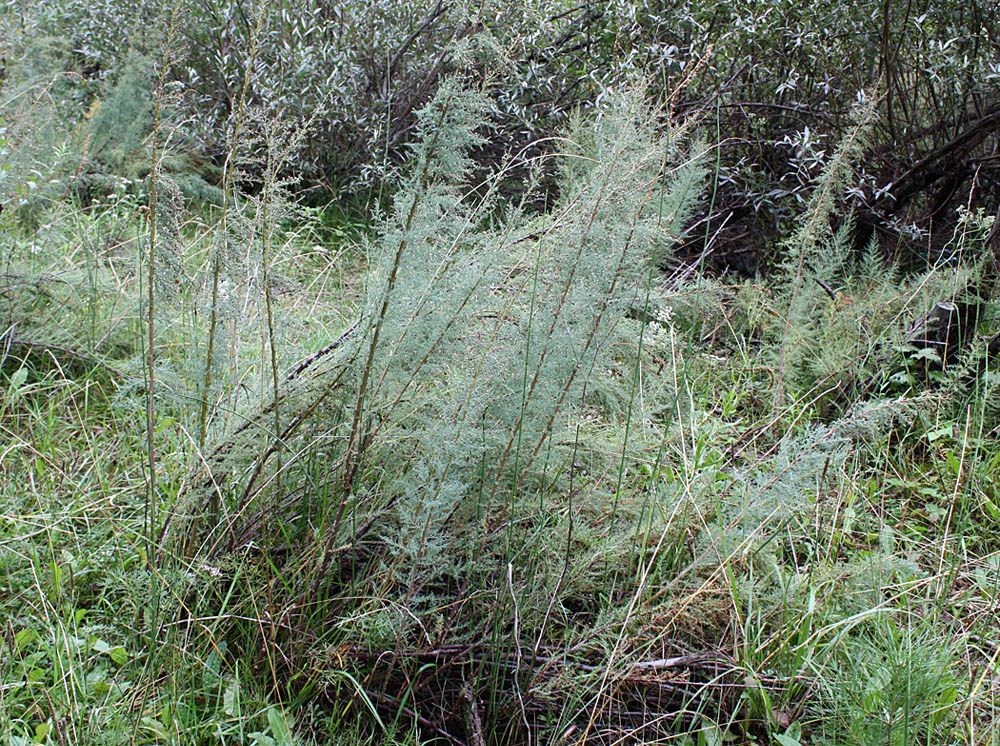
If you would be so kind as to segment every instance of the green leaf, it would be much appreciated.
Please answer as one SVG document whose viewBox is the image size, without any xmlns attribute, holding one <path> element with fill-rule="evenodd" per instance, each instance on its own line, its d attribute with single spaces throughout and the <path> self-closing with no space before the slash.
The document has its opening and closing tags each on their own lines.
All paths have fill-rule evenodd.
<svg viewBox="0 0 1000 746">
<path fill-rule="evenodd" d="M 983 508 L 988 515 L 995 520 L 1000 519 L 1000 508 L 992 501 L 984 495 L 980 496 Z"/>
<path fill-rule="evenodd" d="M 29 645 L 37 640 L 39 636 L 36 630 L 32 628 L 26 628 L 15 634 L 15 642 L 17 645 L 19 650 L 22 650 Z"/>
<path fill-rule="evenodd" d="M 141 724 L 157 738 L 163 741 L 169 741 L 171 735 L 161 722 L 150 716 L 146 716 L 141 719 Z"/>
<path fill-rule="evenodd" d="M 723 735 L 722 731 L 717 724 L 713 723 L 706 718 L 703 721 L 703 726 L 698 734 L 698 742 L 699 746 L 720 746 L 723 742 Z"/>
<path fill-rule="evenodd" d="M 277 709 L 272 707 L 267 710 L 267 717 L 271 733 L 275 739 L 275 743 L 281 746 L 292 746 L 292 737 L 289 728 L 289 724 L 284 713 Z"/>
<path fill-rule="evenodd" d="M 54 589 L 57 594 L 61 591 L 63 574 L 62 566 L 55 562 L 50 562 L 50 566 L 52 571 Z"/>
<path fill-rule="evenodd" d="M 931 431 L 926 434 L 927 439 L 931 444 L 942 438 L 951 438 L 953 433 L 951 424 L 949 424 Z"/>
<path fill-rule="evenodd" d="M 115 664 L 120 666 L 125 664 L 130 659 L 126 650 L 123 646 L 117 646 L 107 651 L 107 653 L 111 659 Z"/>
<path fill-rule="evenodd" d="M 911 355 L 911 359 L 916 360 L 927 360 L 932 362 L 941 363 L 941 357 L 935 349 L 928 347 L 924 347 L 917 352 Z"/>
<path fill-rule="evenodd" d="M 27 368 L 23 365 L 9 377 L 9 390 L 12 394 L 18 392 L 25 382 L 27 378 Z"/>
<path fill-rule="evenodd" d="M 34 743 L 40 744 L 45 742 L 46 738 L 52 729 L 51 722 L 46 721 L 36 724 L 34 731 Z"/>
<path fill-rule="evenodd" d="M 801 746 L 801 742 L 796 738 L 786 734 L 777 734 L 773 736 L 775 741 L 782 746 Z"/>
<path fill-rule="evenodd" d="M 226 688 L 223 695 L 223 709 L 227 716 L 234 717 L 238 717 L 240 708 L 240 693 L 238 681 L 232 680 Z"/>
</svg>

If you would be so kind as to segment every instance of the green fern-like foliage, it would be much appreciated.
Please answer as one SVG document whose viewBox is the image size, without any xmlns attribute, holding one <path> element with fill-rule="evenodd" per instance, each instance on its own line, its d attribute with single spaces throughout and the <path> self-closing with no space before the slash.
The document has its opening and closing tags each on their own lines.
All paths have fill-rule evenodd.
<svg viewBox="0 0 1000 746">
<path fill-rule="evenodd" d="M 815 183 L 813 195 L 793 234 L 782 244 L 785 257 L 777 272 L 766 281 L 767 287 L 747 283 L 736 297 L 746 331 L 773 373 L 772 407 L 806 408 L 812 414 L 828 419 L 844 414 L 853 403 L 865 397 L 902 392 L 915 381 L 900 372 L 899 350 L 905 346 L 907 329 L 939 301 L 960 297 L 965 290 L 982 286 L 977 270 L 961 263 L 934 265 L 922 274 L 904 277 L 879 247 L 874 235 L 864 250 L 856 250 L 856 225 L 851 213 L 838 219 L 835 213 L 841 197 L 850 186 L 855 164 L 864 152 L 875 103 L 870 100 L 856 111 L 856 125 Z M 965 230 L 952 253 L 967 256 L 983 255 L 980 230 Z"/>
<path fill-rule="evenodd" d="M 775 403 L 779 405 L 783 402 L 786 374 L 802 366 L 804 358 L 815 357 L 814 351 L 806 348 L 819 341 L 816 332 L 822 325 L 820 314 L 830 288 L 843 271 L 852 234 L 849 220 L 839 231 L 834 231 L 831 222 L 839 196 L 847 186 L 853 173 L 853 167 L 867 146 L 867 135 L 875 116 L 877 100 L 870 97 L 857 111 L 855 125 L 842 142 L 818 179 L 808 206 L 796 229 L 785 243 L 786 256 L 781 271 L 781 309 L 784 325 L 776 366 Z"/>
</svg>

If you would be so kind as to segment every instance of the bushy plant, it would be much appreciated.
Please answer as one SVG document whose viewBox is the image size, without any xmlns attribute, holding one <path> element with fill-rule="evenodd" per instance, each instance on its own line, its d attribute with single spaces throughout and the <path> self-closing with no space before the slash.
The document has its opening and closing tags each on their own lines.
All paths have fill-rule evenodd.
<svg viewBox="0 0 1000 746">
<path fill-rule="evenodd" d="M 500 4 L 497 18 L 482 8 L 393 8 L 385 37 L 405 51 L 388 69 L 418 77 L 387 141 L 392 73 L 363 132 L 324 130 L 324 115 L 297 120 L 285 80 L 308 88 L 311 61 L 334 53 L 291 44 L 334 33 L 301 2 L 286 19 L 279 7 L 197 3 L 194 18 L 225 12 L 233 27 L 192 26 L 191 72 L 173 55 L 172 26 L 140 3 L 96 5 L 78 29 L 106 46 L 99 56 L 64 40 L 10 64 L 0 143 L 1 236 L 0 427 L 9 440 L 0 451 L 0 560 L 11 655 L 0 657 L 0 738 L 45 740 L 413 741 L 431 733 L 473 744 L 751 739 L 792 743 L 959 740 L 991 723 L 997 509 L 995 268 L 987 256 L 997 235 L 985 210 L 963 210 L 939 260 L 917 270 L 864 237 L 867 208 L 858 188 L 886 130 L 888 87 L 860 99 L 853 119 L 835 113 L 865 72 L 872 38 L 855 51 L 842 39 L 774 34 L 765 21 L 811 26 L 817 17 L 855 23 L 855 7 L 708 6 Z M 771 97 L 775 72 L 804 62 L 815 82 L 824 48 L 857 55 L 858 67 L 831 78 L 830 130 L 847 133 L 834 148 L 811 129 L 794 160 L 803 184 L 760 204 L 786 222 L 772 274 L 737 284 L 704 272 L 732 220 L 724 124 L 742 84 Z M 357 246 L 319 246 L 324 228 L 295 204 L 295 191 L 326 168 L 313 148 L 342 136 L 368 142 L 336 178 L 357 185 L 393 174 Z M 720 149 L 702 147 L 691 112 L 706 84 L 747 38 L 757 39 L 762 69 L 724 78 L 715 107 L 700 106 Z M 25 48 L 37 21 L 59 28 L 61 4 L 24 10 L 3 48 Z M 951 346 L 934 338 L 935 309 L 971 309 Z M 200 148 L 213 158 L 211 200 L 184 178 Z M 193 129 L 177 113 L 200 111 L 177 95 L 177 79 L 195 81 L 207 113 Z M 801 77 L 780 89 L 782 113 L 820 90 Z M 718 56 L 680 65 L 700 36 L 717 39 Z M 322 8 L 317 15 L 341 13 L 352 39 L 368 10 Z M 646 88 L 619 85 L 658 63 L 662 73 Z M 789 125 L 779 119 L 756 124 L 763 139 Z M 677 264 L 683 244 L 699 246 L 697 263 Z M 131 7 L 137 25 L 107 26 Z M 958 667 L 975 661 L 967 694 Z M 568 118 L 559 139 L 535 139 Z M 366 175 L 354 167 L 373 156 L 383 160 Z M 779 168 L 753 183 L 763 196 Z M 392 34 L 419 20 L 414 38 Z M 538 85 L 517 88 L 526 69 Z"/>
<path fill-rule="evenodd" d="M 609 102 L 595 123 L 572 134 L 559 158 L 566 162 L 564 197 L 545 218 L 525 218 L 521 210 L 496 211 L 495 188 L 504 174 L 479 186 L 468 183 L 471 150 L 481 138 L 487 98 L 450 81 L 421 112 L 421 139 L 412 151 L 412 171 L 404 180 L 369 252 L 369 273 L 359 322 L 338 343 L 282 382 L 277 395 L 252 406 L 248 415 L 280 406 L 286 423 L 276 448 L 260 453 L 255 429 L 241 427 L 220 438 L 205 488 L 222 498 L 221 523 L 202 534 L 210 547 L 255 545 L 273 553 L 279 539 L 266 529 L 276 514 L 294 515 L 279 540 L 296 548 L 294 561 L 280 570 L 290 581 L 289 614 L 317 593 L 337 615 L 373 621 L 373 602 L 399 645 L 425 644 L 429 626 L 444 640 L 478 639 L 492 627 L 505 638 L 510 632 L 503 599 L 512 592 L 522 633 L 544 640 L 550 615 L 564 616 L 560 598 L 594 594 L 611 564 L 631 563 L 634 513 L 623 511 L 621 525 L 606 534 L 572 526 L 583 515 L 603 510 L 593 498 L 566 505 L 561 487 L 584 445 L 573 429 L 593 411 L 625 423 L 638 392 L 631 374 L 615 382 L 616 373 L 640 352 L 620 333 L 630 311 L 660 296 L 652 275 L 656 260 L 669 252 L 702 189 L 705 171 L 681 133 L 671 131 L 647 109 L 639 92 Z M 313 655 L 328 644 L 371 646 L 363 627 L 338 626 L 310 648 Z M 612 494 L 621 454 L 595 459 L 604 474 L 585 477 L 597 494 Z M 570 535 L 565 561 L 530 547 L 563 543 Z M 454 603 L 465 610 L 446 619 L 439 609 Z M 618 393 L 610 398 L 591 395 L 602 384 Z M 353 556 L 356 570 L 344 577 L 343 562 Z M 543 572 L 544 583 L 531 583 L 531 572 Z M 289 454 L 282 467 L 273 456 L 279 451 Z M 353 599 L 360 594 L 372 600 L 359 606 Z M 279 468 L 284 490 L 275 490 Z"/>
</svg>

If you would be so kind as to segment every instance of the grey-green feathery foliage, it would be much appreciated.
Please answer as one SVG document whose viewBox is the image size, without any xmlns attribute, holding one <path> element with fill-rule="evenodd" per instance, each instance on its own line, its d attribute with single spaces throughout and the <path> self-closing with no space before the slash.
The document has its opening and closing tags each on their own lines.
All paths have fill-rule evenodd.
<svg viewBox="0 0 1000 746">
<path fill-rule="evenodd" d="M 0 56 L 4 61 L 0 78 L 0 202 L 4 207 L 4 219 L 20 227 L 35 228 L 37 219 L 52 202 L 63 195 L 79 162 L 77 154 L 65 142 L 65 124 L 79 120 L 78 96 L 72 77 L 63 72 L 72 53 L 66 40 L 43 37 L 30 39 L 30 54 L 24 54 L 25 33 L 12 18 L 2 17 L 0 21 Z"/>
<path fill-rule="evenodd" d="M 87 129 L 89 157 L 98 161 L 114 176 L 120 178 L 135 178 L 150 168 L 146 151 L 145 141 L 151 126 L 153 103 L 148 92 L 153 88 L 154 68 L 151 58 L 132 50 L 127 56 L 119 77 L 99 102 Z"/>
<path fill-rule="evenodd" d="M 626 314 L 660 292 L 651 283 L 653 263 L 668 253 L 703 186 L 705 170 L 681 132 L 672 132 L 645 105 L 639 90 L 609 101 L 594 124 L 572 133 L 560 158 L 566 163 L 563 199 L 548 216 L 526 220 L 518 210 L 498 215 L 492 198 L 503 173 L 477 185 L 468 183 L 470 149 L 480 142 L 488 100 L 456 79 L 445 85 L 421 114 L 421 138 L 412 155 L 412 168 L 369 251 L 370 262 L 360 323 L 350 338 L 301 373 L 287 378 L 280 404 L 290 424 L 286 451 L 300 455 L 285 467 L 292 475 L 309 453 L 324 460 L 330 484 L 352 488 L 308 522 L 341 534 L 322 538 L 327 547 L 351 542 L 347 529 L 373 519 L 372 529 L 391 549 L 385 570 L 415 599 L 436 579 L 461 573 L 469 549 L 478 553 L 485 573 L 505 542 L 485 546 L 483 537 L 523 515 L 528 504 L 537 504 L 543 473 L 559 473 L 572 453 L 571 423 L 597 402 L 620 402 L 612 417 L 625 418 L 631 382 L 617 373 Z M 240 446 L 242 436 L 225 444 L 221 473 L 255 473 L 260 470 L 245 461 L 258 451 Z M 234 505 L 232 512 L 258 516 L 267 507 L 245 503 Z M 598 383 L 622 390 L 617 396 L 590 398 Z M 248 538 L 254 532 L 244 524 L 236 533 Z M 256 486 L 243 496 L 250 502 L 258 495 Z M 285 501 L 294 511 L 308 508 Z"/>
<path fill-rule="evenodd" d="M 907 422 L 915 416 L 917 408 L 913 400 L 901 398 L 861 404 L 831 425 L 813 425 L 786 436 L 775 446 L 773 457 L 752 464 L 733 474 L 732 487 L 712 504 L 701 507 L 711 518 L 695 546 L 695 563 L 709 569 L 735 562 L 752 562 L 758 565 L 766 578 L 776 565 L 775 556 L 782 548 L 781 534 L 790 526 L 816 511 L 823 494 L 838 477 L 855 447 L 863 441 L 877 439 L 897 422 Z"/>
<path fill-rule="evenodd" d="M 649 138 L 654 124 L 643 111 L 640 97 L 634 93 L 607 110 L 593 130 L 574 138 L 577 150 L 562 156 L 568 160 L 566 195 L 545 225 L 533 224 L 527 237 L 515 214 L 493 232 L 472 231 L 481 216 L 469 215 L 449 200 L 441 184 L 427 187 L 421 210 L 431 205 L 433 220 L 421 219 L 432 231 L 405 237 L 413 248 L 385 326 L 392 356 L 383 365 L 376 392 L 386 396 L 389 412 L 404 388 L 415 402 L 394 426 L 419 462 L 418 472 L 405 470 L 397 480 L 396 529 L 387 537 L 403 551 L 406 567 L 418 566 L 437 573 L 446 569 L 433 538 L 457 511 L 497 511 L 520 492 L 532 493 L 541 455 L 558 460 L 545 448 L 584 403 L 588 383 L 606 375 L 615 328 L 646 291 L 652 258 L 669 244 L 698 192 L 703 174 L 699 167 L 686 162 L 665 185 L 661 182 L 663 165 L 676 163 L 683 151 L 678 143 Z M 447 106 L 452 114 L 478 108 L 461 100 L 429 109 L 435 116 Z M 421 367 L 424 393 L 410 390 Z M 451 154 L 428 173 L 461 159 Z M 427 131 L 423 143 L 443 144 Z M 426 156 L 418 150 L 418 173 Z M 402 239 L 389 233 L 391 247 Z M 444 102 L 459 94 L 446 90 Z"/>
</svg>

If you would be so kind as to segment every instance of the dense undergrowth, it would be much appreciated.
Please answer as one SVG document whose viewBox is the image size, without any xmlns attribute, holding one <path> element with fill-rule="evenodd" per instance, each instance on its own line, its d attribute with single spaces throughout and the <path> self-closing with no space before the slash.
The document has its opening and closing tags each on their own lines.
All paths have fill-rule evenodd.
<svg viewBox="0 0 1000 746">
<path fill-rule="evenodd" d="M 194 165 L 168 70 L 174 63 L 169 24 L 160 58 L 131 57 L 120 105 L 81 114 L 73 82 L 24 76 L 3 97 L 0 437 L 0 737 L 12 744 L 574 743 L 985 744 L 996 742 L 1000 583 L 1000 408 L 997 396 L 997 235 L 979 194 L 953 216 L 951 239 L 918 268 L 887 255 L 877 237 L 863 244 L 848 199 L 876 136 L 884 92 L 862 90 L 840 143 L 824 158 L 769 274 L 740 281 L 676 257 L 699 234 L 706 257 L 724 172 L 711 129 L 674 116 L 658 91 L 637 85 L 609 91 L 556 140 L 483 166 L 504 93 L 473 75 L 444 77 L 418 112 L 403 166 L 364 220 L 338 220 L 296 204 L 294 174 L 308 125 L 271 116 L 247 83 L 233 91 L 215 171 Z"/>
<path fill-rule="evenodd" d="M 696 223 L 679 253 L 750 276 L 782 259 L 772 246 L 791 231 L 817 179 L 850 129 L 858 91 L 881 85 L 868 151 L 845 198 L 856 212 L 858 249 L 874 236 L 885 252 L 909 267 L 946 254 L 958 206 L 996 210 L 990 195 L 1000 189 L 1000 170 L 995 157 L 995 134 L 1000 118 L 1000 15 L 990 0 L 876 0 L 796 2 L 792 0 L 604 0 L 491 0 L 487 2 L 286 0 L 280 3 L 238 0 L 90 0 L 4 1 L 5 33 L 29 53 L 32 73 L 43 77 L 64 70 L 59 97 L 73 102 L 59 114 L 76 125 L 84 118 L 106 127 L 92 138 L 88 167 L 78 175 L 78 190 L 100 192 L 102 181 L 123 176 L 102 166 L 146 167 L 149 161 L 107 141 L 136 134 L 151 85 L 152 59 L 166 64 L 165 79 L 177 95 L 176 109 L 187 125 L 174 138 L 175 157 L 213 184 L 221 177 L 229 125 L 242 92 L 272 117 L 312 119 L 309 137 L 298 143 L 290 160 L 303 183 L 298 196 L 320 205 L 335 193 L 342 202 L 363 205 L 406 170 L 418 112 L 447 76 L 472 69 L 493 86 L 492 136 L 474 154 L 483 167 L 495 167 L 512 153 L 545 154 L 549 137 L 561 135 L 576 112 L 593 110 L 606 97 L 640 76 L 676 118 L 698 120 L 719 140 L 713 222 Z M 528 170 L 514 167 L 501 189 L 518 197 Z M 556 172 L 549 169 L 537 197 L 542 204 L 558 192 Z M 18 78 L 23 50 L 13 50 L 6 66 Z M 170 36 L 176 54 L 162 60 L 163 42 Z M 170 16 L 184 20 L 170 34 Z"/>
</svg>

